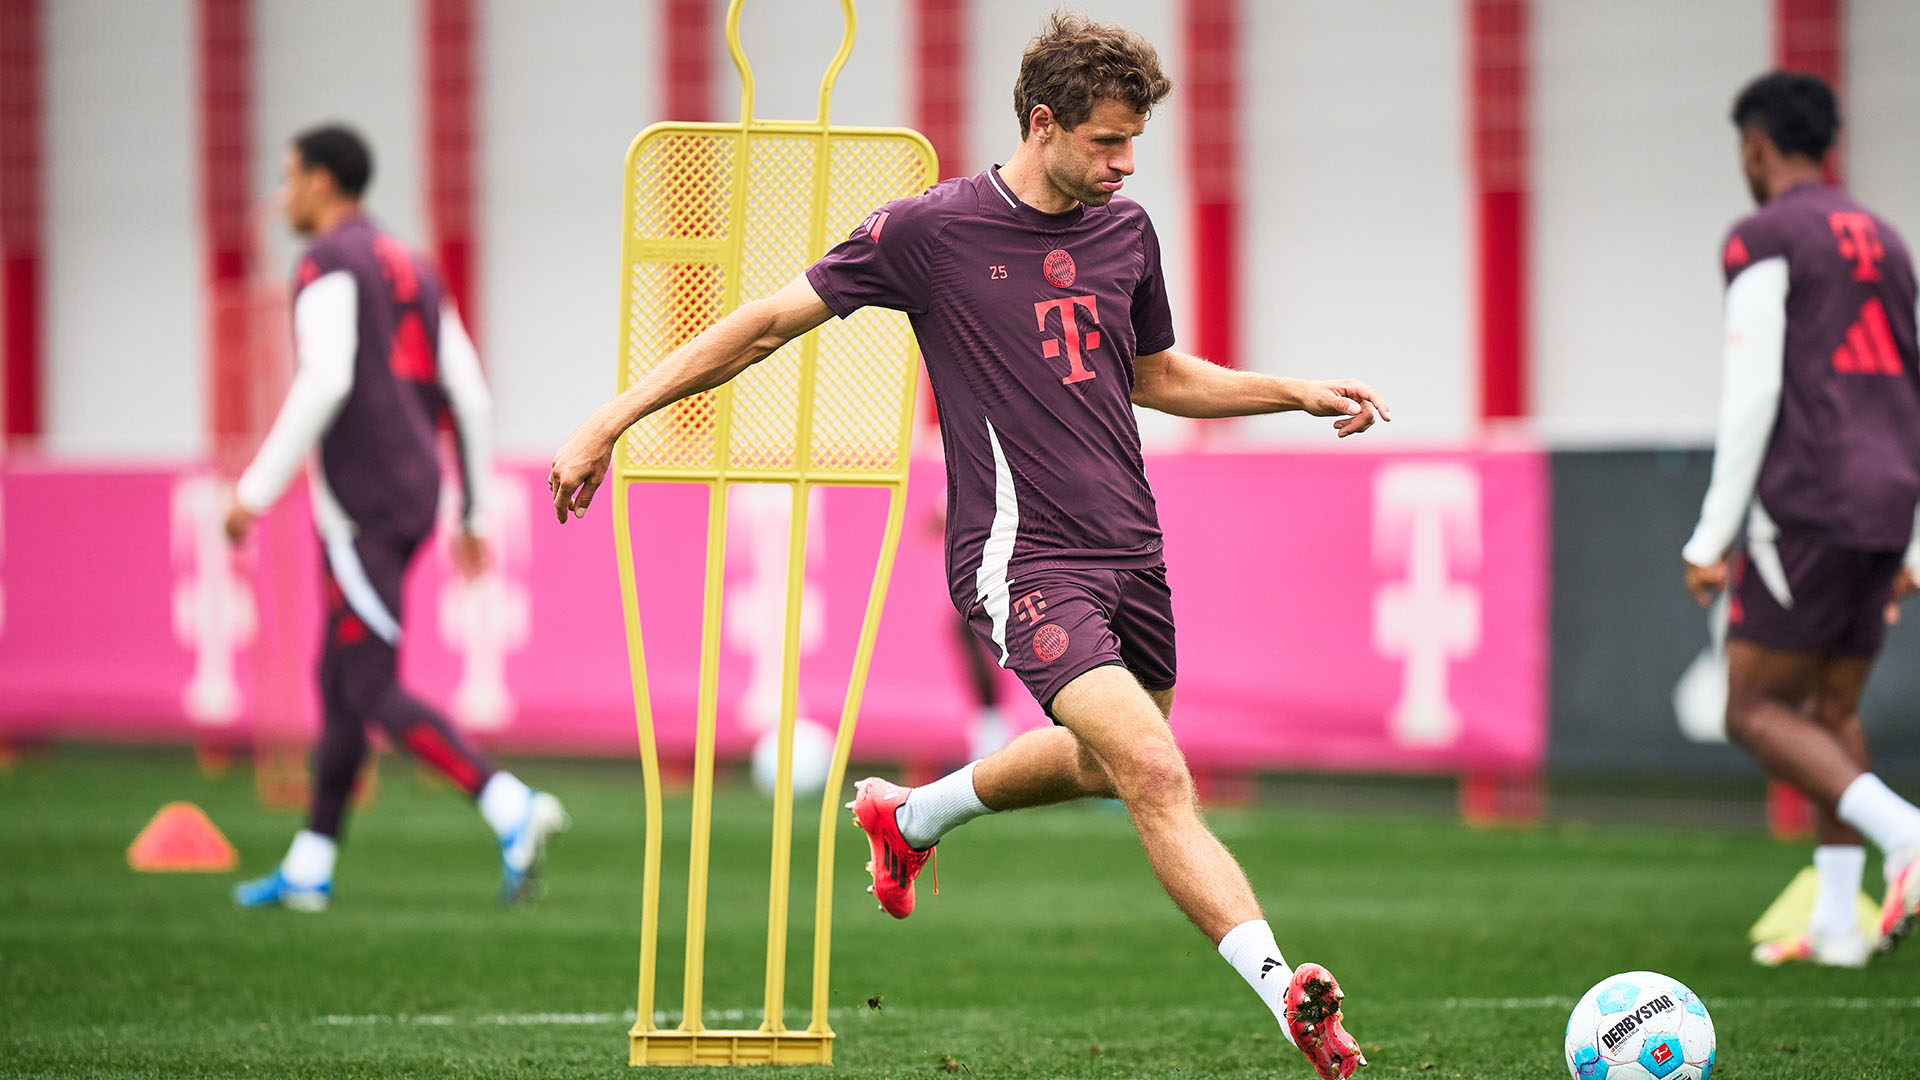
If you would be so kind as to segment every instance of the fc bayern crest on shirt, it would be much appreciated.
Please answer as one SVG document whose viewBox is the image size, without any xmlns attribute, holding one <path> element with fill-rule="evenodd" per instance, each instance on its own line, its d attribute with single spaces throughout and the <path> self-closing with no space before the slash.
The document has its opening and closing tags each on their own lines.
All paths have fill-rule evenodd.
<svg viewBox="0 0 1920 1080">
<path fill-rule="evenodd" d="M 1043 273 L 1048 283 L 1054 287 L 1064 289 L 1072 286 L 1076 278 L 1076 267 L 1072 256 L 1063 249 L 1054 249 L 1045 256 L 1043 263 Z"/>
</svg>

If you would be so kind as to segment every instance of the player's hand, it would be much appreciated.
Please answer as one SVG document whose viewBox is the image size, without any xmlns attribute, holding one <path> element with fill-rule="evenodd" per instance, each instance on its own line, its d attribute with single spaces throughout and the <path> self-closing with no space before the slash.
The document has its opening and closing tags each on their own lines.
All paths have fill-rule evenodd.
<svg viewBox="0 0 1920 1080">
<path fill-rule="evenodd" d="M 1920 578 L 1911 566 L 1903 566 L 1895 580 L 1892 596 L 1885 609 L 1885 620 L 1888 626 L 1897 625 L 1900 620 L 1900 605 L 1909 596 L 1920 589 Z"/>
<path fill-rule="evenodd" d="M 610 467 L 612 453 L 617 437 L 605 436 L 597 415 L 576 430 L 556 453 L 550 470 L 549 485 L 557 520 L 564 525 L 570 513 L 575 517 L 583 517 Z"/>
<path fill-rule="evenodd" d="M 223 527 L 230 544 L 237 547 L 245 542 L 258 516 L 236 500 L 231 503 L 224 521 Z"/>
<path fill-rule="evenodd" d="M 488 545 L 484 539 L 463 528 L 453 538 L 450 554 L 454 568 L 463 581 L 471 582 L 477 579 L 491 566 L 491 555 Z"/>
<path fill-rule="evenodd" d="M 1373 388 L 1358 380 L 1344 379 L 1309 382 L 1302 399 L 1302 409 L 1311 415 L 1341 417 L 1333 424 L 1339 438 L 1363 432 L 1374 425 L 1376 417 L 1391 422 L 1390 410 Z"/>
<path fill-rule="evenodd" d="M 1709 606 L 1717 595 L 1727 586 L 1727 563 L 1722 559 L 1708 566 L 1699 566 L 1689 563 L 1685 564 L 1685 576 L 1687 588 L 1703 608 Z"/>
</svg>

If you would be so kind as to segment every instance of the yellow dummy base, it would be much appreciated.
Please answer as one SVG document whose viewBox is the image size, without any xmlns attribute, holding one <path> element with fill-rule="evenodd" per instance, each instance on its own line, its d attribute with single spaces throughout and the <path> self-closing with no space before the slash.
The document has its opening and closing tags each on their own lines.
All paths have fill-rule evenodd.
<svg viewBox="0 0 1920 1080">
<path fill-rule="evenodd" d="M 669 1030 L 643 1030 L 637 1027 L 631 1033 L 630 1065 L 703 1065 L 726 1066 L 753 1065 L 831 1065 L 833 1034 L 801 1031 L 772 1032 L 757 1030 L 707 1030 L 696 1032 Z"/>
</svg>

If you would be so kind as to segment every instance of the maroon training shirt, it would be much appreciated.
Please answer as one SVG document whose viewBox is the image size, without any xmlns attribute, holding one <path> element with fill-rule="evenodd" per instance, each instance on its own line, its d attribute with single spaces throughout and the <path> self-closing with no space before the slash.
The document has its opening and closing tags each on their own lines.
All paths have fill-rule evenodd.
<svg viewBox="0 0 1920 1080">
<path fill-rule="evenodd" d="M 327 273 L 346 269 L 354 278 L 357 292 L 358 342 L 351 392 L 319 442 L 323 481 L 358 531 L 384 536 L 423 537 L 433 530 L 441 470 L 435 440 L 435 425 L 440 401 L 437 354 L 442 291 L 436 272 L 400 240 L 380 231 L 364 218 L 353 218 L 315 240 L 298 262 L 294 294 Z"/>
<path fill-rule="evenodd" d="M 807 279 L 840 318 L 871 305 L 908 313 L 935 393 L 949 474 L 947 563 L 954 603 L 963 613 L 980 600 L 1004 623 L 1007 581 L 1020 571 L 1056 566 L 1143 567 L 1161 562 L 1161 536 L 1131 401 L 1134 356 L 1167 350 L 1174 340 L 1157 238 L 1144 209 L 1119 195 L 1108 205 L 1047 214 L 1016 200 L 995 170 L 943 182 L 923 195 L 886 204 L 807 271 Z"/>
<path fill-rule="evenodd" d="M 1889 223 L 1830 186 L 1809 182 L 1786 191 L 1737 224 L 1726 242 L 1723 261 L 1729 283 L 1750 266 L 1784 256 L 1789 275 L 1782 393 L 1755 495 L 1778 524 L 1816 531 L 1837 547 L 1861 550 L 1904 551 L 1914 530 L 1916 501 L 1920 501 L 1920 349 L 1916 349 L 1916 284 L 1907 246 Z"/>
</svg>

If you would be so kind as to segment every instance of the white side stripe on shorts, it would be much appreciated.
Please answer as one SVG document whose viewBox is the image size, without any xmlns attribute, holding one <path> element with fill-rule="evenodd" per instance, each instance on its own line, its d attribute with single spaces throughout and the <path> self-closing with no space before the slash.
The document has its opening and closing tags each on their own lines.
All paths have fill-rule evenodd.
<svg viewBox="0 0 1920 1080">
<path fill-rule="evenodd" d="M 397 620 L 385 606 L 371 582 L 350 538 L 327 540 L 325 547 L 330 568 L 348 606 L 373 632 L 390 645 L 397 645 L 400 635 L 400 627 Z"/>
<path fill-rule="evenodd" d="M 1787 574 L 1782 563 L 1776 542 L 1780 529 L 1756 498 L 1751 505 L 1747 527 L 1749 556 L 1754 569 L 1773 598 L 1783 609 L 1792 610 L 1793 599 Z"/>
<path fill-rule="evenodd" d="M 997 663 L 1004 668 L 1009 657 L 1005 634 L 1010 607 L 1009 585 L 1007 571 L 1017 536 L 1019 519 L 1018 498 L 1009 466 L 991 422 L 986 423 L 995 466 L 995 515 L 983 550 L 982 561 L 976 576 L 977 598 L 983 602 L 992 624 L 992 639 L 999 652 Z"/>
</svg>

